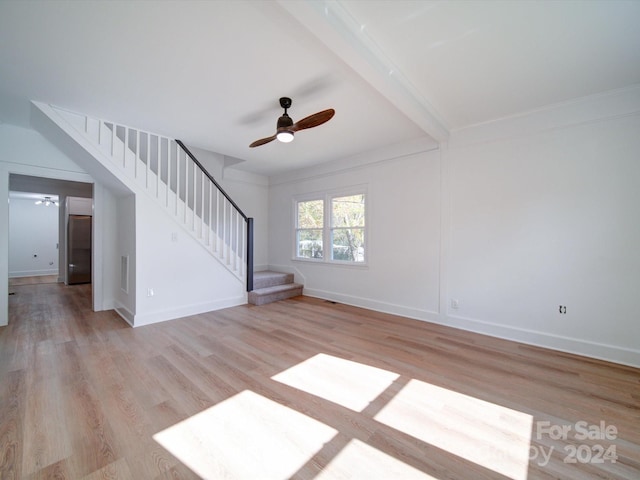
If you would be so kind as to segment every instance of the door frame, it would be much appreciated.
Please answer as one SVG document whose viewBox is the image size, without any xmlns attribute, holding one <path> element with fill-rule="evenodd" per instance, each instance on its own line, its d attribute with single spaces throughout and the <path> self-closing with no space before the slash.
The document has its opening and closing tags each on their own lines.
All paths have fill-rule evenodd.
<svg viewBox="0 0 640 480">
<path fill-rule="evenodd" d="M 9 230 L 9 180 L 11 174 L 25 175 L 43 178 L 81 182 L 93 185 L 93 198 L 94 208 L 92 246 L 92 305 L 94 311 L 102 310 L 104 301 L 103 296 L 103 271 L 101 263 L 96 260 L 102 256 L 102 243 L 98 238 L 103 232 L 103 221 L 101 212 L 104 195 L 103 190 L 90 175 L 83 173 L 52 169 L 38 166 L 0 162 L 0 199 L 4 199 L 0 203 L 0 258 L 5 259 L 0 264 L 0 327 L 8 325 L 8 298 L 9 290 L 8 286 Z"/>
</svg>

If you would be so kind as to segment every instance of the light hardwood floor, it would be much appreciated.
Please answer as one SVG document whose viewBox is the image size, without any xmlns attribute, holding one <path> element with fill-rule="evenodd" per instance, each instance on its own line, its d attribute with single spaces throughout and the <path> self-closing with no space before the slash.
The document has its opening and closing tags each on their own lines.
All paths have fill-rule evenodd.
<svg viewBox="0 0 640 480">
<path fill-rule="evenodd" d="M 242 306 L 154 325 L 132 329 L 113 312 L 91 312 L 89 285 L 46 284 L 15 286 L 10 301 L 10 325 L 0 328 L 0 478 L 119 478 L 128 479 L 179 478 L 332 478 L 539 479 L 640 478 L 640 370 L 306 297 L 260 306 Z M 598 438 L 583 438 L 586 430 Z"/>
</svg>

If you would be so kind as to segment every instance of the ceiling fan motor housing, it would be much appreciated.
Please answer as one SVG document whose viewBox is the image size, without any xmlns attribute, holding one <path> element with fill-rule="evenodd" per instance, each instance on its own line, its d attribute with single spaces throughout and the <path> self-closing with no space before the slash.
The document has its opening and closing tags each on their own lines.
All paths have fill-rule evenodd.
<svg viewBox="0 0 640 480">
<path fill-rule="evenodd" d="M 286 129 L 292 126 L 293 125 L 293 121 L 289 115 L 285 113 L 278 119 L 277 126 L 278 132 L 282 129 Z"/>
<path fill-rule="evenodd" d="M 281 107 L 285 110 L 282 116 L 278 118 L 277 127 L 277 131 L 278 133 L 286 131 L 289 131 L 289 127 L 293 126 L 293 120 L 288 116 L 287 109 L 291 107 L 292 102 L 291 98 L 287 97 L 281 97 L 279 100 Z M 294 132 L 288 132 L 292 134 Z"/>
</svg>

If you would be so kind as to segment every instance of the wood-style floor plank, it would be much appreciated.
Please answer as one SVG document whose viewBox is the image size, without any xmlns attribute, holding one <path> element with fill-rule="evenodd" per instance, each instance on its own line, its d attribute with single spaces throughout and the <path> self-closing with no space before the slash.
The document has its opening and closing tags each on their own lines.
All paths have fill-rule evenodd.
<svg viewBox="0 0 640 480">
<path fill-rule="evenodd" d="M 134 329 L 112 312 L 90 311 L 91 286 L 25 282 L 11 284 L 10 325 L 0 328 L 0 479 L 68 478 L 72 479 L 257 478 L 332 479 L 336 478 L 529 479 L 640 479 L 640 369 L 628 367 L 302 296 L 259 307 L 246 305 Z M 615 428 L 616 434 L 605 438 L 582 438 L 579 426 Z M 601 448 L 617 454 L 615 459 L 599 456 Z M 566 435 L 556 436 L 549 429 L 567 429 Z"/>
</svg>

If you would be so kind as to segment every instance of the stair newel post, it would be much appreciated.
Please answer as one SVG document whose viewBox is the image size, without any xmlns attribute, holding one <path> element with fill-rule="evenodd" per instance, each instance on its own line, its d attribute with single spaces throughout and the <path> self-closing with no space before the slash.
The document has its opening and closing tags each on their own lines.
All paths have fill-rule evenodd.
<svg viewBox="0 0 640 480">
<path fill-rule="evenodd" d="M 248 293 L 253 290 L 253 274 L 254 266 L 253 249 L 254 220 L 251 216 L 246 219 L 247 225 L 247 239 L 246 243 L 247 247 L 246 258 L 246 266 L 247 288 Z"/>
<path fill-rule="evenodd" d="M 205 176 L 201 171 L 200 180 L 200 205 L 201 209 L 200 216 L 200 236 L 206 243 L 205 232 L 205 182 L 204 180 Z"/>
<path fill-rule="evenodd" d="M 212 210 L 213 206 L 212 191 L 212 185 L 210 181 L 207 184 L 207 189 L 208 193 L 207 198 L 208 212 L 208 216 L 207 241 L 207 245 L 211 247 L 213 243 L 211 239 L 212 235 L 212 227 L 213 229 L 212 220 Z"/>
<path fill-rule="evenodd" d="M 197 170 L 195 164 L 193 166 L 193 202 L 192 213 L 193 211 L 192 220 L 192 231 L 196 232 L 196 225 L 195 223 L 196 219 L 198 199 L 197 180 Z"/>
<path fill-rule="evenodd" d="M 180 188 L 181 177 L 180 173 L 181 157 L 181 151 L 177 149 L 176 154 L 176 197 L 175 212 L 176 218 L 179 214 Z"/>
<path fill-rule="evenodd" d="M 171 153 L 173 144 L 171 140 L 167 139 L 167 164 L 166 187 L 165 192 L 166 196 L 165 201 L 165 206 L 169 209 L 169 195 L 171 188 L 170 189 L 171 182 L 171 178 L 170 174 L 171 170 Z"/>
</svg>

